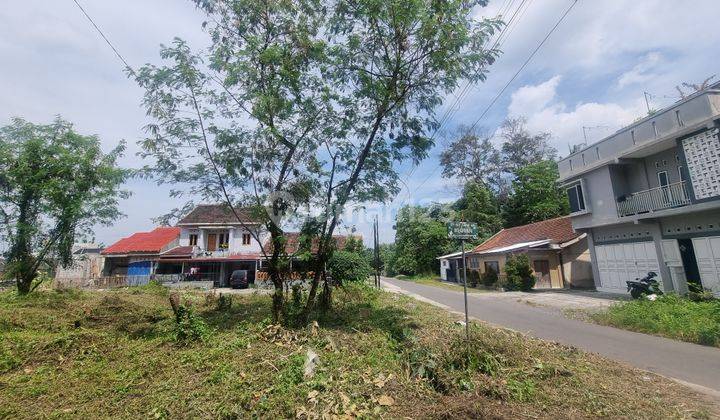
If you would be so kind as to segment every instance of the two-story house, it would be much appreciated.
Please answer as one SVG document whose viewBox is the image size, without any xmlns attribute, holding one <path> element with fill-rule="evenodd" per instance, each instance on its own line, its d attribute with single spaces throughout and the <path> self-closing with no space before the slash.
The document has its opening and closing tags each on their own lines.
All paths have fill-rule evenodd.
<svg viewBox="0 0 720 420">
<path fill-rule="evenodd" d="M 586 233 L 591 254 L 595 283 L 597 290 L 623 293 L 627 290 L 625 281 L 643 276 L 650 271 L 657 272 L 664 290 L 688 291 L 688 282 L 694 282 L 720 294 L 720 139 L 718 135 L 720 124 L 720 83 L 679 101 L 618 131 L 612 135 L 573 153 L 559 162 L 560 181 L 569 196 L 573 229 Z"/>
<path fill-rule="evenodd" d="M 247 209 L 239 208 L 235 210 L 242 221 L 239 221 L 235 214 L 226 204 L 208 204 L 197 206 L 175 225 L 180 229 L 178 246 L 163 252 L 160 256 L 157 274 L 190 274 L 189 279 L 200 281 L 213 281 L 216 286 L 225 286 L 233 270 L 248 270 L 249 282 L 254 282 L 256 273 L 260 266 L 262 258 L 261 244 L 267 240 L 268 236 L 260 221 L 253 217 Z"/>
</svg>

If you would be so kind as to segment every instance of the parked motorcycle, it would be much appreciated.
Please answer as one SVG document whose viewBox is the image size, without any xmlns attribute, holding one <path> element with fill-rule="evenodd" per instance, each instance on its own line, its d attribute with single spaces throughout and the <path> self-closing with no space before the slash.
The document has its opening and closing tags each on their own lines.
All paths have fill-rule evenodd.
<svg viewBox="0 0 720 420">
<path fill-rule="evenodd" d="M 631 293 L 632 298 L 637 299 L 644 295 L 659 295 L 663 293 L 659 288 L 659 282 L 655 279 L 658 275 L 654 272 L 649 272 L 644 278 L 637 278 L 633 280 L 626 281 L 627 285 L 627 290 Z"/>
</svg>

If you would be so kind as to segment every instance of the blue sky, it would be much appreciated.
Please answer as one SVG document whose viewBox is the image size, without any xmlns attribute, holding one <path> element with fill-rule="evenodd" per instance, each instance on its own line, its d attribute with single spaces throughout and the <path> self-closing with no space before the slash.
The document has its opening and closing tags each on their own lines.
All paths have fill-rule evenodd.
<svg viewBox="0 0 720 420">
<path fill-rule="evenodd" d="M 720 55 L 720 33 L 714 30 L 717 10 L 714 0 L 679 2 L 661 0 L 629 1 L 611 0 L 602 1 L 580 0 L 553 36 L 478 125 L 493 133 L 506 115 L 525 115 L 532 131 L 550 131 L 555 148 L 566 155 L 569 144 L 583 142 L 582 126 L 599 127 L 587 130 L 592 143 L 645 113 L 644 90 L 655 95 L 651 105 L 657 109 L 674 101 L 675 86 L 684 81 L 697 82 L 719 72 L 717 59 Z M 99 135 L 108 149 L 124 138 L 130 146 L 122 165 L 140 167 L 135 142 L 143 137 L 142 128 L 148 121 L 140 105 L 142 90 L 126 77 L 118 60 L 71 0 L 27 0 L 5 4 L 0 11 L 0 93 L 0 125 L 17 115 L 34 122 L 49 122 L 56 114 L 74 122 L 79 132 Z M 408 187 L 391 203 L 371 209 L 381 213 L 381 241 L 388 242 L 393 240 L 392 216 L 400 204 L 450 200 L 458 196 L 457 182 L 439 177 L 438 154 L 458 124 L 472 124 L 483 110 L 570 4 L 571 0 L 531 0 L 505 43 L 501 58 L 491 67 L 488 81 L 472 88 L 440 135 L 429 157 L 406 179 Z M 189 1 L 165 0 L 127 0 L 119 3 L 100 0 L 79 0 L 132 66 L 159 61 L 158 46 L 177 36 L 185 39 L 197 50 L 207 45 L 207 36 L 201 29 L 202 16 Z M 109 244 L 136 231 L 152 229 L 152 219 L 182 203 L 169 197 L 167 189 L 147 181 L 131 180 L 126 186 L 134 195 L 120 205 L 126 216 L 114 226 L 97 228 L 96 240 Z M 347 217 L 343 230 L 355 229 L 370 239 L 370 226 L 362 215 Z M 493 0 L 478 13 L 493 17 L 501 7 L 521 0 Z M 405 176 L 410 167 L 401 168 Z M 446 102 L 455 102 L 451 94 Z"/>
</svg>

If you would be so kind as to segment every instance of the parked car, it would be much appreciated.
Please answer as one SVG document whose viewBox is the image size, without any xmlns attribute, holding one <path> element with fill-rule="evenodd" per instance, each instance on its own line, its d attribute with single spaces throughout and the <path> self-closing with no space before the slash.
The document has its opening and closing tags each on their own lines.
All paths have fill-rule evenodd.
<svg viewBox="0 0 720 420">
<path fill-rule="evenodd" d="M 236 289 L 244 289 L 248 287 L 248 270 L 234 270 L 230 276 L 229 287 Z"/>
</svg>

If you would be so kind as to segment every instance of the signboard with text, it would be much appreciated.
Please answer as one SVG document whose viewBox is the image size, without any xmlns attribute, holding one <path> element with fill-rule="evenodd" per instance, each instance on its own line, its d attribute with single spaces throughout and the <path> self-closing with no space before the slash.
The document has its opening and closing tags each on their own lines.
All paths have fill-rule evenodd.
<svg viewBox="0 0 720 420">
<path fill-rule="evenodd" d="M 448 237 L 452 239 L 476 239 L 478 236 L 478 228 L 477 224 L 473 223 L 465 222 L 449 222 L 448 225 Z"/>
</svg>

